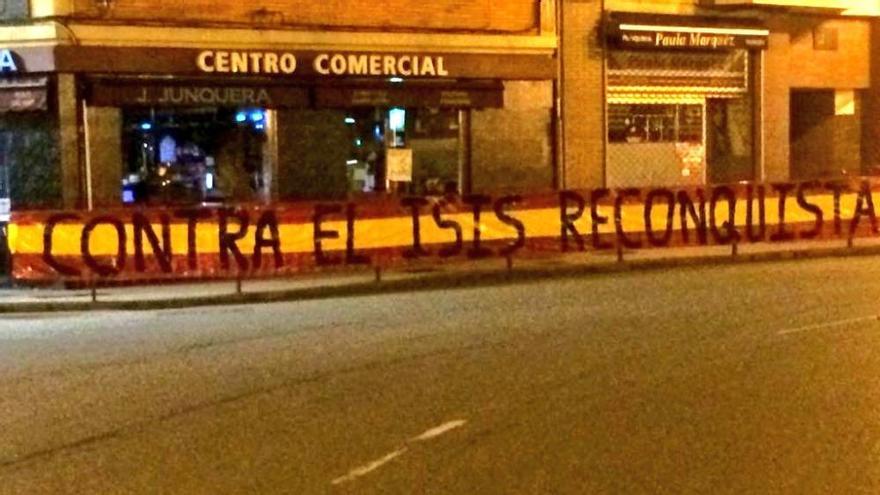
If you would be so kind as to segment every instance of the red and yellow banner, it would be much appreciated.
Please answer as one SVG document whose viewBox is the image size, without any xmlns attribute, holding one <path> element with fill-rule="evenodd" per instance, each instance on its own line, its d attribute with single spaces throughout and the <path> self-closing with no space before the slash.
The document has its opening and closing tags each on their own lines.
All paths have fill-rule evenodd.
<svg viewBox="0 0 880 495">
<path fill-rule="evenodd" d="M 867 181 L 857 183 L 821 182 L 740 185 L 680 190 L 666 188 L 574 191 L 527 196 L 412 197 L 351 202 L 319 202 L 213 208 L 176 208 L 122 209 L 97 211 L 14 212 L 8 230 L 13 263 L 13 277 L 20 281 L 170 279 L 283 275 L 319 267 L 345 265 L 392 264 L 400 260 L 417 258 L 432 261 L 500 256 L 523 256 L 533 252 L 653 247 L 787 241 L 871 235 L 878 232 L 873 185 Z"/>
</svg>

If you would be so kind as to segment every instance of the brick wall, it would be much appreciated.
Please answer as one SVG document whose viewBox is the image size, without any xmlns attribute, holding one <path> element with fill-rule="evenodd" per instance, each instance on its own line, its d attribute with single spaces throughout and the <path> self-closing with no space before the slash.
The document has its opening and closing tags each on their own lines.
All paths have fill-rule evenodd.
<svg viewBox="0 0 880 495">
<path fill-rule="evenodd" d="M 868 21 L 860 20 L 830 19 L 813 16 L 780 16 L 767 21 L 771 29 L 770 46 L 765 55 L 764 98 L 765 178 L 770 181 L 787 180 L 792 176 L 791 140 L 790 131 L 791 92 L 795 89 L 824 89 L 833 90 L 866 89 L 870 83 L 869 63 L 870 57 L 870 25 Z M 834 130 L 839 136 L 833 141 L 843 143 L 838 148 L 858 151 L 861 131 L 860 126 L 848 119 L 839 119 L 844 130 Z M 831 29 L 836 31 L 838 39 L 836 49 L 817 49 L 814 45 L 814 34 L 817 29 Z M 844 168 L 850 169 L 853 165 L 848 161 Z"/>
<path fill-rule="evenodd" d="M 437 0 L 428 2 L 409 0 L 248 0 L 115 0 L 111 9 L 103 13 L 96 8 L 94 0 L 75 0 L 75 15 L 90 16 L 103 15 L 112 19 L 158 19 L 180 21 L 190 21 L 282 24 L 291 26 L 399 30 L 421 29 L 443 31 L 537 32 L 540 24 L 539 18 L 540 0 Z"/>
<path fill-rule="evenodd" d="M 605 132 L 604 80 L 603 76 L 604 58 L 598 29 L 602 15 L 601 2 L 597 0 L 564 1 L 562 52 L 563 75 L 562 94 L 564 137 L 564 188 L 602 187 L 604 180 Z"/>
</svg>

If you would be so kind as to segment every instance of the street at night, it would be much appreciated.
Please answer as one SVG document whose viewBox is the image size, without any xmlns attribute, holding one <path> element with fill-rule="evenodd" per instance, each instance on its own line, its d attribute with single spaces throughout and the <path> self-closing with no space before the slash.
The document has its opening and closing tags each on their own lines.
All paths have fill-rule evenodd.
<svg viewBox="0 0 880 495">
<path fill-rule="evenodd" d="M 0 322 L 0 493 L 65 493 L 291 493 L 581 494 L 590 493 L 877 493 L 880 488 L 880 372 L 880 257 L 862 257 L 715 266 L 547 279 L 499 286 L 259 305 L 148 312 L 105 312 L 4 316 Z"/>
</svg>

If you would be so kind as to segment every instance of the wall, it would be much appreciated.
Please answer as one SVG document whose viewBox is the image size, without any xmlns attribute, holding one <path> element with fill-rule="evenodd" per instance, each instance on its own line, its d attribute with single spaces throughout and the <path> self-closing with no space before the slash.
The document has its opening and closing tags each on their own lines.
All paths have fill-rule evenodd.
<svg viewBox="0 0 880 495">
<path fill-rule="evenodd" d="M 28 16 L 28 0 L 0 0 L 0 20 L 22 19 Z"/>
<path fill-rule="evenodd" d="M 563 69 L 562 92 L 563 144 L 563 168 L 560 184 L 566 188 L 580 188 L 601 187 L 604 182 L 605 129 L 604 80 L 603 72 L 604 62 L 599 27 L 602 16 L 602 4 L 599 0 L 576 1 L 568 0 L 563 3 L 562 65 Z"/>
<path fill-rule="evenodd" d="M 122 187 L 121 183 L 123 163 L 122 152 L 122 113 L 119 108 L 105 107 L 88 107 L 89 147 L 91 168 L 93 201 L 95 207 L 110 206 L 117 206 L 120 202 Z"/>
<path fill-rule="evenodd" d="M 471 149 L 472 187 L 474 192 L 516 192 L 550 190 L 553 186 L 553 141 L 552 122 L 553 91 L 551 82 L 509 82 L 505 83 L 504 109 L 473 110 L 471 125 Z"/>
<path fill-rule="evenodd" d="M 831 19 L 814 16 L 777 16 L 768 20 L 768 25 L 772 31 L 769 48 L 765 55 L 764 94 L 765 144 L 765 179 L 769 181 L 788 180 L 791 176 L 790 124 L 789 119 L 791 93 L 793 89 L 864 89 L 870 85 L 869 63 L 870 57 L 869 50 L 870 26 L 868 21 L 856 19 Z M 814 48 L 814 32 L 815 28 L 828 28 L 837 30 L 838 46 L 837 50 L 818 50 Z M 858 126 L 850 126 L 850 130 L 837 132 L 859 133 Z M 852 149 L 852 142 L 845 147 Z M 839 141 L 845 141 L 842 136 Z"/>
<path fill-rule="evenodd" d="M 101 11 L 92 0 L 74 0 L 74 14 L 81 16 L 101 16 L 118 19 L 167 19 L 177 21 L 200 21 L 238 23 L 263 23 L 269 25 L 283 25 L 340 28 L 379 28 L 386 30 L 415 28 L 442 31 L 465 31 L 538 32 L 540 0 L 506 0 L 502 2 L 490 0 L 439 0 L 431 2 L 419 2 L 411 0 L 319 0 L 114 0 L 111 10 Z"/>
</svg>

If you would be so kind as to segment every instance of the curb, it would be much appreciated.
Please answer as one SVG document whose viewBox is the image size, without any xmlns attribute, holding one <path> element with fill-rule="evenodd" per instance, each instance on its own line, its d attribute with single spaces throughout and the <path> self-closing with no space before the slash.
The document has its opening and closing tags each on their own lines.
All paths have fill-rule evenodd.
<svg viewBox="0 0 880 495">
<path fill-rule="evenodd" d="M 233 293 L 221 295 L 130 301 L 43 301 L 8 303 L 0 303 L 0 314 L 15 314 L 95 311 L 139 311 L 192 308 L 209 306 L 276 303 L 399 293 L 420 290 L 437 290 L 467 287 L 487 287 L 553 278 L 665 270 L 675 268 L 733 265 L 747 263 L 790 261 L 805 259 L 832 258 L 880 255 L 880 246 L 855 246 L 797 250 L 773 251 L 733 255 L 719 255 L 675 257 L 581 265 L 515 268 L 511 270 L 487 269 L 456 273 L 429 274 L 416 278 L 376 282 L 368 281 L 339 286 L 331 286 L 260 292 Z"/>
</svg>

